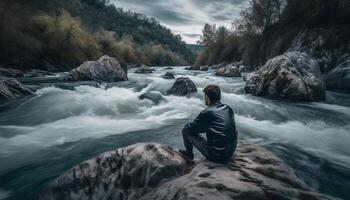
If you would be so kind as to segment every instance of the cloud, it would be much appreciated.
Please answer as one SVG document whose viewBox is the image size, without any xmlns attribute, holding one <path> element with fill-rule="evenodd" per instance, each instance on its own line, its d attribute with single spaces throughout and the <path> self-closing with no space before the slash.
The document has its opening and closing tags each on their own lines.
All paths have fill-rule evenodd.
<svg viewBox="0 0 350 200">
<path fill-rule="evenodd" d="M 190 43 L 195 43 L 199 38 L 201 34 L 201 31 L 205 23 L 216 24 L 219 26 L 230 26 L 232 20 L 238 17 L 241 10 L 247 7 L 248 3 L 248 0 L 113 0 L 110 2 L 114 3 L 117 7 L 121 7 L 125 9 L 144 14 L 150 17 L 154 17 L 156 19 L 163 25 L 168 27 L 176 34 L 180 34 L 185 42 Z"/>
</svg>

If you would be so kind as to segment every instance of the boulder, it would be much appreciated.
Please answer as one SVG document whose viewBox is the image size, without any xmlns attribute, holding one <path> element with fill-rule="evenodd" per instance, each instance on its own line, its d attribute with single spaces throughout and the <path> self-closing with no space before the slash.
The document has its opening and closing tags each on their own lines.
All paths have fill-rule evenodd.
<svg viewBox="0 0 350 200">
<path fill-rule="evenodd" d="M 163 68 L 166 70 L 173 70 L 173 67 L 165 67 L 167 68 Z"/>
<path fill-rule="evenodd" d="M 77 68 L 74 69 L 69 72 L 66 78 L 67 80 L 76 81 L 89 81 L 91 80 L 96 81 L 115 82 L 120 81 L 124 81 L 128 80 L 127 75 L 127 69 L 123 68 L 118 61 L 114 58 L 104 55 L 106 56 L 102 56 L 99 60 L 95 61 L 89 61 L 85 62 Z"/>
<path fill-rule="evenodd" d="M 239 200 L 254 199 L 258 200 L 279 199 L 308 199 L 319 200 L 332 198 L 313 191 L 294 175 L 291 169 L 267 150 L 252 144 L 241 144 L 237 146 L 236 156 L 224 164 L 213 163 L 203 159 L 193 165 L 188 163 L 172 148 L 158 144 L 148 144 L 142 143 L 101 154 L 96 158 L 84 162 L 71 169 L 59 177 L 44 191 L 39 196 L 38 200 L 56 200 L 63 199 L 70 200 L 81 199 L 148 200 L 183 200 L 187 199 L 200 200 L 227 200 L 232 199 Z"/>
<path fill-rule="evenodd" d="M 233 65 L 235 64 L 230 64 L 226 66 L 218 69 L 217 70 L 215 75 L 217 76 L 230 77 L 241 77 L 241 73 L 243 69 L 243 66 Z"/>
<path fill-rule="evenodd" d="M 326 84 L 328 89 L 345 91 L 350 92 L 350 58 L 349 58 L 338 65 L 325 76 L 325 78 Z"/>
<path fill-rule="evenodd" d="M 167 79 L 175 79 L 174 73 L 170 72 L 166 72 L 163 76 L 162 74 L 162 78 Z"/>
<path fill-rule="evenodd" d="M 185 160 L 169 147 L 164 146 L 157 144 L 137 144 L 124 148 L 118 149 L 114 151 L 104 153 L 96 158 L 84 162 L 73 168 L 59 177 L 46 191 L 39 196 L 39 199 L 43 199 L 47 200 L 54 199 L 64 199 L 68 200 L 79 199 L 113 199 L 117 200 L 132 199 L 137 199 L 149 189 L 157 187 L 167 181 L 182 175 L 186 172 L 187 166 Z"/>
<path fill-rule="evenodd" d="M 193 65 L 193 66 L 187 67 L 184 69 L 189 70 L 200 70 L 200 66 Z"/>
<path fill-rule="evenodd" d="M 210 66 L 211 69 L 218 69 L 224 67 L 228 65 L 229 64 L 225 62 L 223 63 L 222 63 Z"/>
<path fill-rule="evenodd" d="M 23 72 L 19 71 L 20 70 L 10 68 L 6 68 L 0 67 L 0 76 L 7 77 L 15 78 L 20 77 L 24 77 L 24 76 Z"/>
<path fill-rule="evenodd" d="M 197 92 L 197 88 L 193 81 L 186 77 L 181 77 L 176 79 L 173 85 L 167 92 L 168 95 L 185 96 L 192 94 Z"/>
<path fill-rule="evenodd" d="M 155 104 L 157 105 L 158 104 L 162 101 L 166 101 L 165 100 L 161 94 L 153 92 L 147 92 L 145 93 L 140 96 L 139 97 L 140 101 L 141 100 L 147 99 L 151 101 Z"/>
<path fill-rule="evenodd" d="M 310 56 L 305 53 L 299 52 L 288 52 L 267 61 L 265 65 L 251 75 L 249 79 L 246 83 L 245 89 L 246 93 L 252 94 L 269 98 L 278 99 L 283 99 L 297 101 L 317 101 L 325 99 L 325 88 L 318 64 Z"/>
<path fill-rule="evenodd" d="M 37 70 L 33 69 L 33 70 L 28 71 L 23 75 L 26 77 L 39 77 L 50 76 L 54 75 L 54 73 L 47 71 L 41 70 Z"/>
<path fill-rule="evenodd" d="M 32 91 L 28 88 L 24 86 L 19 82 L 15 79 L 13 78 L 1 77 L 0 75 L 0 100 L 11 99 L 24 95 L 32 94 Z"/>
<path fill-rule="evenodd" d="M 142 66 L 138 68 L 135 72 L 135 73 L 144 74 L 148 74 L 153 73 L 154 69 L 151 68 L 145 65 L 142 65 Z"/>
<path fill-rule="evenodd" d="M 209 69 L 209 67 L 207 66 L 204 66 L 200 67 L 200 70 L 203 71 L 208 71 Z"/>
</svg>

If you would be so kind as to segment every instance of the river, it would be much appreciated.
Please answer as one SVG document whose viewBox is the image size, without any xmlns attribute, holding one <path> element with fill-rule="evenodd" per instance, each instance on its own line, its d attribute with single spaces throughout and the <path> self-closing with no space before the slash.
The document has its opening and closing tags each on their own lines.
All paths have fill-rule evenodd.
<svg viewBox="0 0 350 200">
<path fill-rule="evenodd" d="M 184 124 L 194 118 L 205 107 L 201 90 L 208 84 L 218 84 L 222 89 L 223 102 L 235 109 L 235 117 L 240 141 L 259 144 L 270 150 L 287 163 L 294 171 L 296 175 L 317 191 L 343 199 L 350 199 L 350 137 L 350 95 L 332 92 L 327 92 L 327 102 L 299 103 L 271 100 L 244 94 L 244 81 L 240 78 L 215 77 L 212 72 L 186 71 L 183 66 L 172 69 L 159 68 L 152 74 L 136 74 L 130 69 L 129 81 L 109 84 L 99 84 L 92 82 L 66 82 L 58 80 L 60 75 L 41 78 L 23 78 L 19 80 L 36 89 L 36 94 L 0 103 L 0 199 L 34 199 L 40 190 L 65 171 L 83 161 L 98 155 L 102 152 L 140 142 L 158 142 L 178 148 L 182 147 L 180 131 Z M 167 71 L 174 71 L 177 77 L 185 76 L 194 81 L 200 91 L 191 98 L 171 96 L 165 96 L 166 101 L 156 106 L 148 100 L 140 101 L 137 97 L 147 91 L 165 92 L 173 84 L 174 80 L 166 80 L 160 77 Z"/>
</svg>

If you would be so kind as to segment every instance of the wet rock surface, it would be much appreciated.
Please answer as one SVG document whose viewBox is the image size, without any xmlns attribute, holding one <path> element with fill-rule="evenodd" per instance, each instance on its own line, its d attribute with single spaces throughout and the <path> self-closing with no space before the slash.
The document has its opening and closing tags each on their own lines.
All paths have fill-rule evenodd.
<svg viewBox="0 0 350 200">
<path fill-rule="evenodd" d="M 28 88 L 21 84 L 20 82 L 13 78 L 9 78 L 0 76 L 0 100 L 11 99 L 24 95 L 32 94 L 32 91 Z"/>
<path fill-rule="evenodd" d="M 154 73 L 152 72 L 155 70 L 145 65 L 143 65 L 140 67 L 136 70 L 135 69 L 135 73 L 144 74 Z"/>
<path fill-rule="evenodd" d="M 241 77 L 241 72 L 245 71 L 244 70 L 244 67 L 245 66 L 234 63 L 232 63 L 224 67 L 218 68 L 215 74 L 216 76 L 231 77 Z"/>
<path fill-rule="evenodd" d="M 155 104 L 157 105 L 158 104 L 162 101 L 166 101 L 165 100 L 161 94 L 153 92 L 147 92 L 145 93 L 140 96 L 139 97 L 140 101 L 141 100 L 147 99 L 151 101 Z"/>
<path fill-rule="evenodd" d="M 166 72 L 163 76 L 162 74 L 162 78 L 167 79 L 175 79 L 175 77 L 174 73 L 170 72 Z"/>
<path fill-rule="evenodd" d="M 204 66 L 200 67 L 200 70 L 203 71 L 208 71 L 209 69 L 209 67 L 207 66 Z"/>
<path fill-rule="evenodd" d="M 185 77 L 181 77 L 176 79 L 173 85 L 167 92 L 168 95 L 182 96 L 186 96 L 197 92 L 197 88 L 194 82 L 189 79 L 190 78 Z"/>
<path fill-rule="evenodd" d="M 325 100 L 325 88 L 322 76 L 317 62 L 305 53 L 297 52 L 288 52 L 284 54 L 271 59 L 262 67 L 258 71 L 253 73 L 247 81 L 245 89 L 246 93 L 253 94 L 257 96 L 261 96 L 276 99 L 283 99 L 297 101 L 316 101 Z"/>
<path fill-rule="evenodd" d="M 65 173 L 58 178 L 44 191 L 40 194 L 39 199 L 51 200 L 62 199 L 114 199 L 118 200 L 155 199 L 169 200 L 186 199 L 206 199 L 211 200 L 234 199 L 240 200 L 249 199 L 331 199 L 331 197 L 314 192 L 309 188 L 293 174 L 292 170 L 270 152 L 260 147 L 250 144 L 239 144 L 234 157 L 225 164 L 214 163 L 203 159 L 193 164 L 187 164 L 183 158 L 172 148 L 158 144 L 148 144 L 142 143 L 102 154 L 96 158 L 83 162 Z"/>
<path fill-rule="evenodd" d="M 20 77 L 24 77 L 24 73 L 21 71 L 16 69 L 8 68 L 0 67 L 0 76 L 7 77 L 16 78 Z"/>
<path fill-rule="evenodd" d="M 200 70 L 201 67 L 200 66 L 192 65 L 194 66 L 187 67 L 184 69 L 191 70 Z"/>
<path fill-rule="evenodd" d="M 88 61 L 83 63 L 82 65 L 75 69 L 71 70 L 68 74 L 66 78 L 67 80 L 76 81 L 89 81 L 87 80 L 100 81 L 111 82 L 124 81 L 128 80 L 127 75 L 127 71 L 120 64 L 116 59 L 108 56 L 104 56 L 99 59 L 100 60 L 94 61 Z"/>
</svg>

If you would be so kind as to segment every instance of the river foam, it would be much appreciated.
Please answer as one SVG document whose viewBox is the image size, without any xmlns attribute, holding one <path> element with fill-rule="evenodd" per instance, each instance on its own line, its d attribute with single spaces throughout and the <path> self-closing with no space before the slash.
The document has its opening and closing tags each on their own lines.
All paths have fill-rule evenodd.
<svg viewBox="0 0 350 200">
<path fill-rule="evenodd" d="M 181 68 L 174 68 L 175 77 L 187 76 L 196 83 L 199 92 L 190 98 L 163 95 L 166 100 L 157 105 L 148 100 L 139 100 L 138 97 L 145 92 L 155 92 L 163 94 L 170 88 L 175 80 L 166 80 L 160 77 L 168 70 L 159 67 L 154 73 L 145 75 L 129 72 L 129 81 L 124 82 L 107 84 L 67 82 L 57 84 L 43 81 L 30 83 L 38 88 L 34 95 L 10 101 L 0 106 L 0 162 L 5 164 L 0 165 L 0 177 L 7 177 L 0 187 L 8 189 L 13 192 L 0 191 L 0 198 L 5 195 L 16 195 L 20 191 L 27 194 L 26 188 L 33 188 L 52 178 L 52 173 L 59 174 L 73 165 L 88 151 L 89 156 L 94 156 L 98 153 L 128 144 L 131 139 L 133 143 L 141 141 L 159 142 L 178 147 L 182 146 L 180 131 L 186 122 L 193 120 L 200 111 L 205 108 L 202 91 L 207 84 L 218 84 L 222 89 L 222 101 L 232 107 L 236 114 L 236 122 L 241 140 L 262 144 L 278 152 L 275 148 L 283 148 L 280 157 L 293 163 L 302 162 L 296 170 L 317 186 L 324 187 L 329 184 L 344 184 L 324 175 L 322 181 L 317 178 L 318 173 L 337 175 L 345 178 L 349 177 L 350 153 L 348 146 L 350 139 L 350 108 L 349 95 L 333 93 L 328 93 L 332 100 L 320 103 L 300 103 L 271 100 L 244 94 L 244 83 L 241 78 L 227 78 L 213 76 L 213 72 L 188 71 Z M 314 163 L 309 156 L 322 161 Z M 23 177 L 28 177 L 27 182 L 23 182 Z M 10 187 L 3 187 L 5 185 L 15 185 Z M 334 188 L 334 193 L 340 192 Z M 66 163 L 73 164 L 66 167 Z"/>
</svg>

